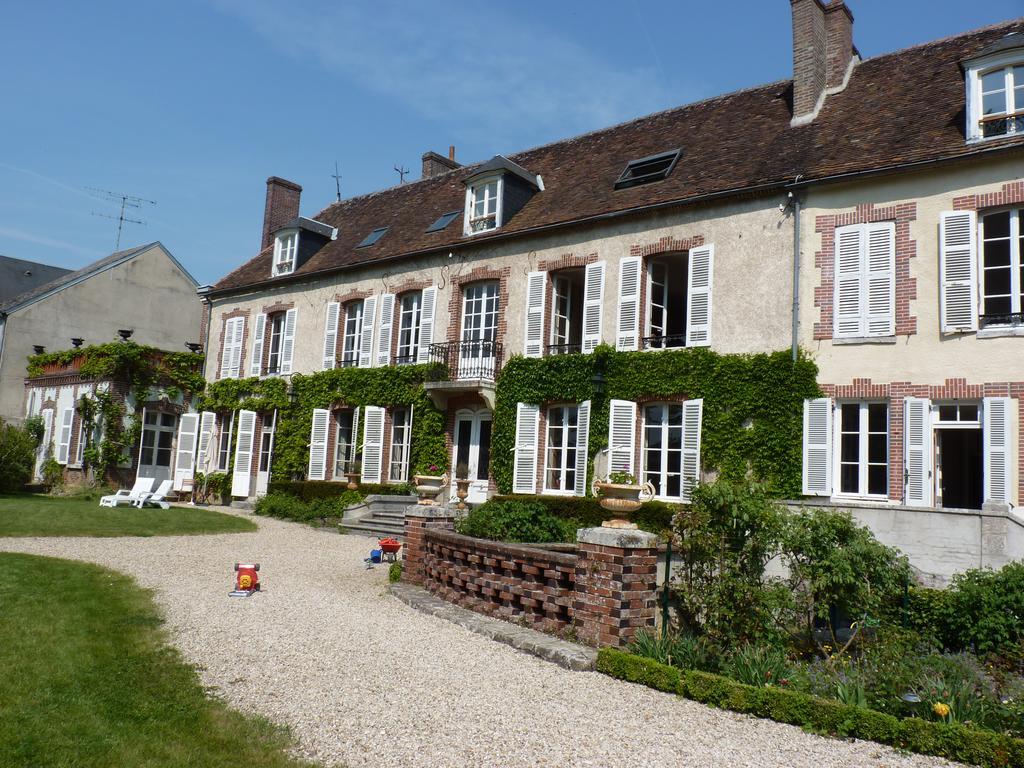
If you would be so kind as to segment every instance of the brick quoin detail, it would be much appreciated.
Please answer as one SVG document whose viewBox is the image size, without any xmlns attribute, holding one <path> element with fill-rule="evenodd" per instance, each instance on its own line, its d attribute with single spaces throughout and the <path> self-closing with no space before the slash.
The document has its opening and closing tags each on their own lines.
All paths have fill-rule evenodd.
<svg viewBox="0 0 1024 768">
<path fill-rule="evenodd" d="M 917 220 L 917 203 L 911 202 L 882 207 L 870 203 L 860 205 L 852 212 L 817 216 L 815 220 L 815 231 L 821 235 L 821 250 L 815 254 L 815 266 L 821 270 L 820 285 L 814 289 L 814 303 L 820 310 L 820 321 L 814 324 L 814 340 L 828 340 L 833 338 L 834 322 L 835 229 L 855 224 L 889 221 L 895 221 L 895 336 L 916 334 L 918 320 L 910 314 L 910 301 L 917 299 L 916 280 L 910 273 L 910 259 L 917 255 L 917 243 L 910 238 L 910 222 Z"/>
<path fill-rule="evenodd" d="M 228 320 L 237 317 L 244 317 L 246 319 L 243 325 L 243 335 L 239 369 L 239 378 L 246 378 L 241 374 L 245 369 L 249 324 L 249 311 L 236 308 L 230 312 L 222 313 L 220 327 L 218 354 L 215 360 L 214 378 L 218 381 L 221 377 L 220 374 L 224 351 L 225 331 Z"/>
<path fill-rule="evenodd" d="M 571 253 L 567 253 L 555 258 L 542 261 L 538 264 L 537 271 L 556 271 L 562 269 L 584 267 L 599 260 L 596 252 L 583 256 L 578 256 Z"/>
<path fill-rule="evenodd" d="M 495 340 L 503 344 L 507 336 L 507 318 L 509 306 L 508 297 L 508 282 L 511 275 L 511 267 L 495 268 L 477 267 L 464 274 L 453 278 L 449 300 L 449 317 L 447 327 L 447 342 L 456 342 L 461 339 L 463 294 L 465 288 L 473 283 L 487 281 L 497 281 L 499 285 L 498 292 L 498 319 Z M 437 316 L 434 323 L 439 322 Z"/>
<path fill-rule="evenodd" d="M 821 384 L 821 388 L 824 394 L 837 400 L 866 400 L 887 401 L 889 406 L 889 499 L 902 502 L 904 490 L 904 397 L 928 398 L 933 401 L 980 400 L 984 397 L 1011 397 L 1018 400 L 1018 418 L 1020 422 L 1018 433 L 1017 460 L 1019 475 L 1018 498 L 1024 498 L 1024 408 L 1020 408 L 1024 395 L 1024 382 L 1004 382 L 977 384 L 968 384 L 965 378 L 948 378 L 943 385 L 913 384 L 909 382 L 873 383 L 870 378 L 856 378 L 848 385 Z"/>
<path fill-rule="evenodd" d="M 295 303 L 291 302 L 285 303 L 279 301 L 273 304 L 263 307 L 262 312 L 266 314 L 272 314 L 286 311 L 295 307 Z"/>
<path fill-rule="evenodd" d="M 954 198 L 953 204 L 954 210 L 981 210 L 987 208 L 1016 204 L 1024 202 L 1024 181 L 1017 181 L 1004 184 L 1000 192 L 970 195 Z"/>
<path fill-rule="evenodd" d="M 336 294 L 333 300 L 343 305 L 350 302 L 367 298 L 373 294 L 373 292 L 368 290 L 361 291 L 353 291 L 343 294 Z"/>
</svg>

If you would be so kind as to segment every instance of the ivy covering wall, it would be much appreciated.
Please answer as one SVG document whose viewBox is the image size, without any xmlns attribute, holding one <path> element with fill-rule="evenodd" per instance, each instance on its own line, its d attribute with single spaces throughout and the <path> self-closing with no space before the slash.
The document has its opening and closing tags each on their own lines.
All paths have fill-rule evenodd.
<svg viewBox="0 0 1024 768">
<path fill-rule="evenodd" d="M 608 403 L 612 398 L 635 401 L 664 398 L 704 399 L 701 454 L 701 468 L 735 480 L 751 475 L 774 496 L 796 497 L 801 489 L 803 399 L 819 395 L 816 364 L 802 354 L 795 363 L 789 352 L 749 355 L 724 355 L 700 348 L 650 352 L 618 352 L 604 344 L 588 355 L 566 355 L 539 359 L 512 357 L 499 376 L 491 449 L 491 471 L 501 492 L 511 492 L 517 403 L 575 402 L 592 401 L 589 441 L 590 459 L 607 446 Z M 595 394 L 595 377 L 603 379 L 604 395 Z"/>
</svg>

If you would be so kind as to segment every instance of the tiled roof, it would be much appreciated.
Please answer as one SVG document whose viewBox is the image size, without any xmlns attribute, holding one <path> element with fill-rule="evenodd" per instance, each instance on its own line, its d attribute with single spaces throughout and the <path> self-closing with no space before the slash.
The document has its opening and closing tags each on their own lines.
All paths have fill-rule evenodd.
<svg viewBox="0 0 1024 768">
<path fill-rule="evenodd" d="M 4 303 L 9 299 L 32 290 L 61 276 L 70 272 L 68 269 L 0 255 L 0 303 Z"/>
<path fill-rule="evenodd" d="M 480 165 L 461 167 L 445 174 L 334 203 L 314 218 L 338 229 L 338 239 L 328 243 L 288 278 L 271 280 L 271 247 L 217 282 L 214 292 L 297 279 L 313 274 L 521 233 L 539 228 L 600 217 L 656 205 L 669 205 L 715 194 L 726 194 L 792 182 L 798 176 L 804 181 L 946 159 L 1012 146 L 1024 147 L 1021 136 L 967 145 L 964 130 L 964 82 L 959 63 L 1010 34 L 1024 31 L 1024 18 L 863 61 L 856 66 L 845 91 L 828 96 L 818 117 L 808 125 L 790 128 L 792 82 L 782 81 L 709 99 L 512 155 L 508 159 L 543 178 L 544 188 L 499 230 L 470 237 L 463 236 L 461 216 L 440 232 L 425 231 L 440 214 L 464 207 L 465 179 L 478 172 Z M 681 147 L 683 152 L 673 172 L 665 181 L 619 190 L 613 186 L 628 161 Z M 386 226 L 391 229 L 375 246 L 355 248 L 371 230 Z"/>
</svg>

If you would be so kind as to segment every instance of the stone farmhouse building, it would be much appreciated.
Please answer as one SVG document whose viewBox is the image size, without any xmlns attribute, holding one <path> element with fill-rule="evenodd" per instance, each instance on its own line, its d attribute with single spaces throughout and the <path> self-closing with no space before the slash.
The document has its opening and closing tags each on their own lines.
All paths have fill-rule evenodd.
<svg viewBox="0 0 1024 768">
<path fill-rule="evenodd" d="M 441 413 L 448 469 L 458 467 L 472 479 L 471 502 L 500 493 L 586 495 L 592 478 L 622 471 L 652 484 L 658 499 L 686 500 L 693 483 L 719 472 L 708 457 L 729 452 L 713 430 L 730 417 L 711 384 L 607 385 L 597 373 L 567 393 L 520 393 L 502 406 L 503 369 L 562 371 L 591 355 L 634 369 L 638 382 L 652 366 L 771 353 L 817 364 L 817 385 L 795 402 L 803 401 L 803 438 L 781 448 L 798 480 L 790 495 L 850 509 L 885 541 L 902 547 L 921 571 L 942 578 L 955 570 L 1024 556 L 1024 519 L 1014 510 L 1024 494 L 1024 338 L 1024 18 L 864 60 L 853 43 L 853 12 L 841 1 L 791 0 L 794 77 L 669 110 L 599 131 L 470 165 L 427 151 L 421 180 L 331 204 L 310 218 L 300 216 L 300 186 L 276 177 L 268 179 L 261 251 L 206 291 L 210 314 L 206 378 L 302 381 L 338 369 L 385 369 L 384 378 L 420 364 L 430 408 L 362 400 L 341 389 L 300 415 L 304 458 L 286 474 L 339 482 L 356 469 L 365 483 L 406 482 L 417 469 L 417 420 Z M 240 407 L 208 416 L 212 469 L 233 472 L 233 495 L 245 499 L 264 492 L 275 458 L 279 411 Z M 790 391 L 781 389 L 742 422 L 753 433 Z"/>
</svg>

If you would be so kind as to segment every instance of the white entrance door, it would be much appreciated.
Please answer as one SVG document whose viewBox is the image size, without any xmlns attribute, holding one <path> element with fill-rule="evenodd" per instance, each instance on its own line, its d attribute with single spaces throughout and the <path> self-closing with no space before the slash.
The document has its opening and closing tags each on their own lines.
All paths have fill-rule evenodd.
<svg viewBox="0 0 1024 768">
<path fill-rule="evenodd" d="M 457 411 L 455 425 L 452 482 L 452 496 L 456 491 L 455 481 L 462 464 L 471 481 L 467 501 L 471 503 L 481 503 L 487 500 L 492 418 L 492 413 L 487 410 L 467 411 Z"/>
<path fill-rule="evenodd" d="M 256 478 L 256 496 L 264 496 L 267 492 L 271 469 L 275 429 L 276 425 L 277 411 L 274 411 L 273 416 L 268 419 L 265 415 L 262 427 L 259 452 L 259 463 Z"/>
<path fill-rule="evenodd" d="M 177 418 L 175 414 L 152 411 L 144 411 L 138 471 L 137 477 L 155 478 L 157 485 L 162 481 L 171 479 L 172 448 L 177 427 Z"/>
</svg>

